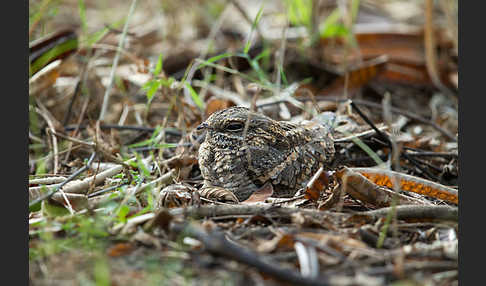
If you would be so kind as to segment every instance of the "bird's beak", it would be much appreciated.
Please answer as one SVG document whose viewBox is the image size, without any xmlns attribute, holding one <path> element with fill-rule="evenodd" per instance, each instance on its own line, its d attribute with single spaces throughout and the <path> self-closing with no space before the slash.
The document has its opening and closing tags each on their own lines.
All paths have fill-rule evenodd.
<svg viewBox="0 0 486 286">
<path fill-rule="evenodd" d="M 208 128 L 208 124 L 205 122 L 202 123 L 195 128 L 198 130 L 200 130 Z"/>
</svg>

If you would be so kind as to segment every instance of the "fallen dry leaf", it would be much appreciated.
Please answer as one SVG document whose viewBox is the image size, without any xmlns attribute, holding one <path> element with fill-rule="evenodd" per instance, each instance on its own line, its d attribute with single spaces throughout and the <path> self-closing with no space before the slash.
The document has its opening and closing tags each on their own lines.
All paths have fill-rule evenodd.
<svg viewBox="0 0 486 286">
<path fill-rule="evenodd" d="M 125 243 L 118 243 L 114 245 L 107 249 L 107 255 L 111 257 L 118 257 L 126 255 L 133 251 L 135 249 L 132 243 L 127 243 L 123 242 Z"/>
<path fill-rule="evenodd" d="M 272 184 L 267 182 L 266 184 L 259 189 L 252 193 L 248 199 L 240 203 L 244 204 L 248 204 L 260 202 L 264 202 L 265 200 L 273 195 L 273 188 Z"/>
</svg>

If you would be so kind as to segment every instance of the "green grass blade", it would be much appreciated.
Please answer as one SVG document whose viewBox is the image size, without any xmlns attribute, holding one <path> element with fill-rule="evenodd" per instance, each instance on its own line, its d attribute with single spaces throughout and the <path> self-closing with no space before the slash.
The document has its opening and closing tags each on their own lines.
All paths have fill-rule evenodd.
<svg viewBox="0 0 486 286">
<path fill-rule="evenodd" d="M 137 163 L 137 167 L 140 173 L 142 173 L 145 178 L 149 177 L 150 176 L 150 172 L 143 161 L 142 160 L 142 159 L 138 153 L 134 153 L 136 154 Z"/>
<path fill-rule="evenodd" d="M 185 85 L 186 87 L 189 91 L 192 99 L 197 106 L 202 110 L 204 110 L 204 104 L 198 94 L 192 87 L 192 86 L 187 83 Z"/>
<path fill-rule="evenodd" d="M 357 145 L 373 159 L 377 164 L 378 165 L 383 165 L 384 163 L 378 155 L 367 145 L 361 140 L 358 138 L 355 137 L 350 139 Z M 346 133 L 344 134 L 350 135 L 351 135 L 350 133 Z"/>
<path fill-rule="evenodd" d="M 213 63 L 221 59 L 226 58 L 233 56 L 233 54 L 231 53 L 223 53 L 223 54 L 212 57 L 209 59 L 205 60 L 199 59 L 195 59 L 195 63 L 193 62 L 187 68 L 181 81 L 181 83 L 185 83 L 188 76 L 190 74 L 192 75 L 193 73 L 202 68 L 208 66 L 212 66 Z"/>
<path fill-rule="evenodd" d="M 341 13 L 340 11 L 337 7 L 326 19 L 320 26 L 319 31 L 320 37 L 323 38 L 327 38 L 341 36 L 348 36 L 350 33 L 349 29 L 339 22 L 339 21 L 341 17 Z"/>
<path fill-rule="evenodd" d="M 30 77 L 51 62 L 60 57 L 64 54 L 74 51 L 78 48 L 78 38 L 72 38 L 58 45 L 47 51 L 34 61 L 30 65 Z"/>
<path fill-rule="evenodd" d="M 263 82 L 268 85 L 272 84 L 269 82 L 265 73 L 260 67 L 260 66 L 257 60 L 252 60 L 248 62 L 250 63 L 250 65 L 257 74 L 261 82 Z"/>
<path fill-rule="evenodd" d="M 351 13 L 353 21 L 353 23 L 354 23 L 357 17 L 358 12 L 359 10 L 360 0 L 352 0 L 351 7 Z"/>
<path fill-rule="evenodd" d="M 109 27 L 105 27 L 87 36 L 85 42 L 84 40 L 83 44 L 89 47 L 101 40 L 104 37 L 110 32 L 110 28 Z M 124 23 L 125 18 L 122 19 L 111 24 L 110 27 L 115 28 L 119 28 L 122 23 Z"/>
<path fill-rule="evenodd" d="M 256 28 L 261 18 L 263 11 L 263 9 L 264 5 L 262 4 L 252 24 L 251 30 L 244 48 L 244 54 L 248 54 L 249 48 L 250 50 L 252 36 L 254 31 Z"/>
<path fill-rule="evenodd" d="M 250 81 L 258 81 L 258 80 L 251 77 L 236 70 L 220 65 L 208 62 L 203 60 L 197 59 L 196 58 L 196 62 L 206 63 L 204 64 L 206 65 L 224 71 L 231 74 L 235 74 L 240 76 Z"/>
<path fill-rule="evenodd" d="M 288 82 L 286 76 L 286 75 L 281 64 L 279 66 L 279 71 L 281 75 L 281 79 L 284 85 L 284 86 L 288 86 Z"/>
<path fill-rule="evenodd" d="M 148 102 L 150 102 L 152 100 L 153 96 L 158 89 L 162 84 L 162 81 L 158 80 L 152 80 L 148 82 L 141 88 L 147 91 L 146 95 L 147 97 Z"/>
<path fill-rule="evenodd" d="M 287 5 L 288 15 L 289 21 L 294 25 L 302 25 L 309 28 L 311 27 L 312 5 L 313 7 L 312 0 L 289 0 L 285 1 Z"/>
<path fill-rule="evenodd" d="M 162 70 L 163 64 L 163 58 L 161 53 L 158 58 L 158 60 L 155 68 L 153 73 L 155 76 L 159 75 Z"/>
<path fill-rule="evenodd" d="M 49 3 L 53 1 L 51 0 L 45 0 L 41 2 L 41 3 L 34 6 L 29 6 L 29 12 L 34 11 L 36 12 L 32 15 L 29 15 L 29 31 L 33 30 L 33 25 L 39 21 L 44 15 L 49 13 L 49 10 L 53 8 L 48 6 L 51 4 Z"/>
<path fill-rule="evenodd" d="M 85 35 L 87 31 L 87 30 L 86 9 L 84 0 L 78 0 L 78 5 L 79 15 L 81 22 L 82 30 Z"/>
<path fill-rule="evenodd" d="M 234 55 L 231 53 L 223 53 L 223 54 L 212 57 L 206 60 L 204 62 L 211 63 L 221 60 L 220 59 L 228 58 Z M 204 63 L 203 65 L 200 65 L 199 68 L 200 68 L 204 67 Z"/>
<path fill-rule="evenodd" d="M 89 47 L 91 46 L 100 40 L 109 33 L 109 29 L 110 28 L 106 27 L 101 29 L 100 30 L 95 32 L 88 36 L 84 44 Z"/>
</svg>

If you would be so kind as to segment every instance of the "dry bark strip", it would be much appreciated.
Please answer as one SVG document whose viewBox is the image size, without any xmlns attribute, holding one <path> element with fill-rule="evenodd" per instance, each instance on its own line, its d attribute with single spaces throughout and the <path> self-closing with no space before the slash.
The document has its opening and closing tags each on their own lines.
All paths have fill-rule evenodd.
<svg viewBox="0 0 486 286">
<path fill-rule="evenodd" d="M 336 172 L 336 176 L 340 182 L 341 188 L 343 190 L 354 198 L 373 205 L 377 207 L 387 207 L 392 205 L 393 200 L 396 200 L 398 205 L 415 204 L 423 205 L 432 203 L 403 195 L 397 192 L 391 191 L 383 187 L 372 182 L 364 175 L 351 168 L 344 167 Z M 340 197 L 340 191 L 335 191 L 328 200 L 328 201 L 332 200 L 334 196 Z"/>
<path fill-rule="evenodd" d="M 96 186 L 97 185 L 103 182 L 106 178 L 111 177 L 119 173 L 123 170 L 123 165 L 117 165 L 117 166 L 97 174 L 98 175 L 91 176 L 81 180 L 72 181 L 65 184 L 65 186 L 61 189 L 66 193 L 72 193 L 81 194 L 85 192 L 93 182 Z M 33 187 L 29 188 L 29 200 L 37 199 L 41 195 L 41 191 L 43 188 L 52 189 L 59 187 L 64 184 L 62 183 L 60 184 L 56 184 L 45 186 Z"/>
<path fill-rule="evenodd" d="M 29 185 L 41 185 L 56 184 L 64 182 L 66 179 L 66 177 L 62 177 L 58 176 L 60 177 L 52 177 L 40 178 L 29 180 Z"/>
<path fill-rule="evenodd" d="M 405 191 L 412 192 L 446 201 L 457 205 L 459 200 L 458 195 L 458 191 L 450 187 L 421 178 L 389 170 L 382 170 L 374 168 L 344 168 L 361 174 L 369 180 L 378 185 L 390 188 L 397 188 L 397 186 L 393 186 L 393 178 L 395 178 L 398 182 L 400 189 Z"/>
<path fill-rule="evenodd" d="M 32 188 L 29 189 L 29 200 L 31 196 L 37 195 L 33 200 L 29 201 L 29 208 L 34 205 L 45 199 L 47 199 L 51 197 L 57 192 L 65 185 L 70 182 L 72 182 L 73 179 L 78 176 L 83 172 L 88 169 L 94 158 L 96 154 L 95 151 L 91 156 L 86 165 L 80 168 L 66 179 L 63 183 L 56 185 L 56 187 L 51 188 L 47 193 L 41 194 L 40 195 L 40 191 L 37 193 L 31 190 Z M 69 201 L 66 202 L 69 204 Z M 61 191 L 64 192 L 64 190 Z"/>
<path fill-rule="evenodd" d="M 37 199 L 41 195 L 41 191 L 45 188 L 52 190 L 58 187 L 62 187 L 62 191 L 66 193 L 84 194 L 87 189 L 93 184 L 96 185 L 100 184 L 105 181 L 106 178 L 111 177 L 119 173 L 123 170 L 124 166 L 122 165 L 114 165 L 114 166 L 101 172 L 89 177 L 85 178 L 81 180 L 72 180 L 58 184 L 55 184 L 44 186 L 29 187 L 29 200 Z M 125 161 L 125 164 L 135 159 L 134 158 Z M 89 164 L 86 168 L 90 168 Z"/>
</svg>

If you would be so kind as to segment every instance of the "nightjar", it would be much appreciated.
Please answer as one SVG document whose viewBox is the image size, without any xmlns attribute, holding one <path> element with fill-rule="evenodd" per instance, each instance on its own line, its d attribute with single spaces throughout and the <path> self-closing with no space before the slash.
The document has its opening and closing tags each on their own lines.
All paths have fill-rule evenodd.
<svg viewBox="0 0 486 286">
<path fill-rule="evenodd" d="M 255 191 L 268 182 L 272 184 L 275 197 L 292 197 L 298 189 L 304 187 L 307 182 L 320 167 L 329 163 L 333 158 L 335 150 L 330 126 L 312 121 L 303 122 L 298 124 L 282 121 L 277 121 L 259 113 L 253 112 L 244 107 L 231 107 L 214 113 L 204 122 L 198 126 L 198 130 L 206 130 L 205 139 L 199 149 L 199 164 L 204 182 L 203 189 L 214 187 L 223 188 L 231 192 L 241 201 L 246 199 Z"/>
</svg>

